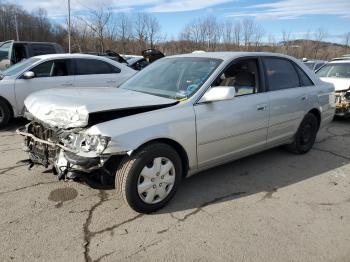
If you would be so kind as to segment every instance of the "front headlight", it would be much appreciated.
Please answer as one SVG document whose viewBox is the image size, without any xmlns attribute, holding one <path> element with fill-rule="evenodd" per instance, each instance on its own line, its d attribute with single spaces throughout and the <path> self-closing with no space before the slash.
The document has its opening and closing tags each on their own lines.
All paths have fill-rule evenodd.
<svg viewBox="0 0 350 262">
<path fill-rule="evenodd" d="M 97 154 L 102 154 L 103 152 L 106 148 L 111 139 L 108 137 L 103 136 L 99 135 L 88 135 L 81 133 L 77 134 L 70 134 L 65 141 L 67 144 L 67 146 L 69 146 L 76 151 L 81 151 L 86 153 L 89 152 L 93 152 Z"/>
</svg>

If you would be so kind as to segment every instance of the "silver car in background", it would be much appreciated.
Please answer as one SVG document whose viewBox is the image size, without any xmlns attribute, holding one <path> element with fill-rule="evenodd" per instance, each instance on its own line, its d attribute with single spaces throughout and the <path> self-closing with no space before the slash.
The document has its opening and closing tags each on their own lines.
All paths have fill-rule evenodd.
<svg viewBox="0 0 350 262">
<path fill-rule="evenodd" d="M 12 118 L 17 118 L 23 116 L 24 112 L 24 100 L 30 94 L 42 90 L 56 88 L 63 88 L 67 90 L 75 88 L 89 88 L 93 87 L 108 88 L 116 87 L 138 72 L 127 66 L 104 57 L 84 54 L 51 54 L 46 55 L 36 56 L 20 62 L 0 73 L 0 128 L 5 127 Z"/>
<path fill-rule="evenodd" d="M 59 178 L 88 179 L 99 179 L 103 182 L 113 179 L 118 193 L 136 212 L 147 213 L 160 209 L 171 199 L 183 178 L 215 166 L 277 146 L 285 145 L 288 150 L 298 154 L 303 154 L 309 151 L 313 146 L 318 130 L 333 119 L 335 108 L 334 87 L 330 84 L 322 82 L 298 60 L 288 56 L 270 53 L 229 52 L 187 54 L 162 58 L 144 69 L 127 81 L 117 89 L 111 89 L 106 93 L 96 89 L 82 90 L 46 90 L 29 96 L 24 103 L 28 111 L 27 116 L 31 121 L 28 125 L 17 132 L 25 137 L 25 149 L 28 153 L 32 164 L 41 164 L 47 167 L 52 166 Z"/>
</svg>

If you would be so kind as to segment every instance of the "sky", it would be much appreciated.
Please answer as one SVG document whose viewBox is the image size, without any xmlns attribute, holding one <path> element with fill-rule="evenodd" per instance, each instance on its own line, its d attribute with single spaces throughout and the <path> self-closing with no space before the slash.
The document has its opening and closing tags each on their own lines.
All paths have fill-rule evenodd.
<svg viewBox="0 0 350 262">
<path fill-rule="evenodd" d="M 293 38 L 301 38 L 309 32 L 311 34 L 321 28 L 325 30 L 328 34 L 327 41 L 342 43 L 344 34 L 350 31 L 350 0 L 263 0 L 259 1 L 255 0 L 142 0 L 71 0 L 72 16 L 83 15 L 87 10 L 102 3 L 115 13 L 121 12 L 129 14 L 131 16 L 139 12 L 148 12 L 157 18 L 161 25 L 163 31 L 166 35 L 168 39 L 176 39 L 184 26 L 195 19 L 211 15 L 215 16 L 220 21 L 230 20 L 235 21 L 247 18 L 254 19 L 270 34 L 274 36 L 277 40 L 280 40 L 282 29 L 291 32 Z M 10 0 L 22 6 L 28 11 L 41 7 L 46 9 L 50 18 L 59 23 L 65 21 L 67 14 L 67 0 Z"/>
</svg>

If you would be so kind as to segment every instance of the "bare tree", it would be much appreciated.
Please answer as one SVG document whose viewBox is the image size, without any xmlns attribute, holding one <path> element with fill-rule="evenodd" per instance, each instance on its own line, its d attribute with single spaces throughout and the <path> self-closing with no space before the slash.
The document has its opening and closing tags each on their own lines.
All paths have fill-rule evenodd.
<svg viewBox="0 0 350 262">
<path fill-rule="evenodd" d="M 92 10 L 91 8 L 87 17 L 79 17 L 81 20 L 85 22 L 87 26 L 91 29 L 95 36 L 97 40 L 98 44 L 98 48 L 100 52 L 104 52 L 105 50 L 105 44 L 104 40 L 106 35 L 108 23 L 109 23 L 111 18 L 112 14 L 110 10 L 104 7 L 100 7 L 96 9 Z"/>
<path fill-rule="evenodd" d="M 283 50 L 286 54 L 290 54 L 291 44 L 292 46 L 291 39 L 292 41 L 291 36 L 291 31 L 282 30 L 282 44 L 284 48 L 284 50 Z"/>
<path fill-rule="evenodd" d="M 135 27 L 134 26 L 135 33 L 135 37 L 139 44 L 139 48 L 142 50 L 146 48 L 147 40 L 148 42 L 147 35 L 147 14 L 145 13 L 138 13 L 135 19 L 135 23 L 134 21 Z"/>
<path fill-rule="evenodd" d="M 322 46 L 323 42 L 327 36 L 327 32 L 323 29 L 322 28 L 318 28 L 316 32 L 314 34 L 313 45 L 312 50 L 313 48 L 313 55 L 316 60 L 318 58 L 318 54 Z"/>
<path fill-rule="evenodd" d="M 129 18 L 128 18 L 124 13 L 119 15 L 117 25 L 117 31 L 118 37 L 121 42 L 122 48 L 122 52 L 125 53 L 127 52 L 127 44 L 132 37 L 132 24 Z"/>
<path fill-rule="evenodd" d="M 152 48 L 154 48 L 154 44 L 158 41 L 160 37 L 160 33 L 161 29 L 160 25 L 157 19 L 156 18 L 149 15 L 148 14 L 146 22 L 148 37 L 151 49 Z"/>
<path fill-rule="evenodd" d="M 242 26 L 240 21 L 237 21 L 234 25 L 234 37 L 235 45 L 239 47 L 241 43 L 242 30 Z"/>
<path fill-rule="evenodd" d="M 344 34 L 344 45 L 348 47 L 350 46 L 350 32 L 348 32 Z"/>
</svg>

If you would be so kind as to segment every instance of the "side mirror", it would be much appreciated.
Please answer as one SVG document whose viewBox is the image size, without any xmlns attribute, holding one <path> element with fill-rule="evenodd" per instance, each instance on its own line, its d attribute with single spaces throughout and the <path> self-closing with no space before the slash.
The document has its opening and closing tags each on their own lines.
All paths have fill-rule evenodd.
<svg viewBox="0 0 350 262">
<path fill-rule="evenodd" d="M 206 103 L 210 102 L 226 100 L 230 100 L 234 98 L 236 90 L 235 91 L 235 87 L 231 86 L 217 86 L 209 89 L 202 97 L 199 102 L 202 103 Z"/>
<path fill-rule="evenodd" d="M 27 71 L 23 73 L 23 79 L 31 79 L 35 77 L 35 76 L 34 72 L 30 71 Z"/>
</svg>

